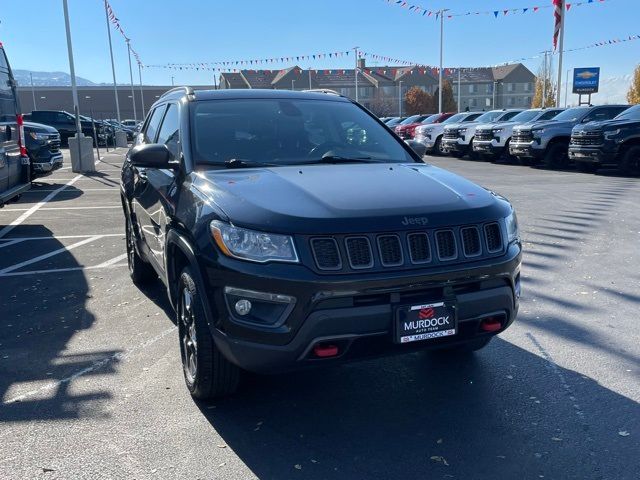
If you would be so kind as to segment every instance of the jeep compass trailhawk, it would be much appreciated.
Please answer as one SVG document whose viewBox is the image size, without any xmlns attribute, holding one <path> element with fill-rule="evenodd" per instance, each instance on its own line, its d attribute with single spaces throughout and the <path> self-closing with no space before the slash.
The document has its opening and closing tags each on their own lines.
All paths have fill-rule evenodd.
<svg viewBox="0 0 640 480">
<path fill-rule="evenodd" d="M 185 87 L 169 90 L 153 106 L 123 166 L 121 183 L 122 203 L 126 220 L 128 261 L 132 280 L 138 284 L 160 276 L 176 312 L 185 382 L 194 398 L 207 398 L 234 392 L 242 370 L 267 373 L 342 362 L 358 358 L 432 348 L 463 351 L 478 350 L 512 323 L 517 315 L 520 284 L 521 245 L 514 210 L 506 199 L 447 171 L 423 163 L 410 148 L 360 105 L 336 94 L 263 90 L 194 91 Z"/>
</svg>

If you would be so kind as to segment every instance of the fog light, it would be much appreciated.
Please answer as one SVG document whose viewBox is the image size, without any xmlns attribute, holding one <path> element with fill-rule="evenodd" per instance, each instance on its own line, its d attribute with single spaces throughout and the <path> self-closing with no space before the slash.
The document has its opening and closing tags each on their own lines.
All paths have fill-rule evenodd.
<svg viewBox="0 0 640 480">
<path fill-rule="evenodd" d="M 244 316 L 250 313 L 252 306 L 251 302 L 250 301 L 245 299 L 240 299 L 242 300 L 238 300 L 235 304 L 235 309 L 238 314 L 242 316 Z"/>
</svg>

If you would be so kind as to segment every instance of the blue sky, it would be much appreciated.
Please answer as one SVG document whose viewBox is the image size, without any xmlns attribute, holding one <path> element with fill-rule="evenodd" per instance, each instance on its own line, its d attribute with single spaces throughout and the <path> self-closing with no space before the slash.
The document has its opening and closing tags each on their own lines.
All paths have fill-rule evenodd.
<svg viewBox="0 0 640 480">
<path fill-rule="evenodd" d="M 426 64 L 438 64 L 439 24 L 433 19 L 414 14 L 382 0 L 208 0 L 109 0 L 144 64 L 180 63 L 272 57 L 348 50 L 356 45 L 367 51 Z M 553 24 L 551 8 L 523 15 L 462 17 L 445 21 L 445 64 L 471 66 L 491 65 L 522 57 L 528 57 L 550 47 Z M 69 71 L 61 0 L 29 0 L 28 4 L 13 0 L 0 0 L 0 39 L 4 44 L 13 67 L 41 71 Z M 596 5 L 572 8 L 567 15 L 566 48 L 578 47 L 602 40 L 640 34 L 638 0 L 607 0 Z M 69 4 L 77 74 L 96 82 L 111 82 L 103 0 L 69 0 Z M 640 60 L 640 39 L 622 44 L 565 54 L 565 68 L 581 66 L 601 66 L 603 77 L 628 74 Z M 498 10 L 548 5 L 552 0 L 408 0 L 429 9 L 449 8 L 453 13 L 474 10 Z M 172 74 L 176 84 L 212 84 L 212 72 L 176 71 L 149 68 L 142 71 L 146 84 L 170 84 Z M 112 29 L 118 82 L 128 81 L 127 47 L 119 33 Z M 344 68 L 352 66 L 353 56 L 300 63 L 303 68 Z M 542 61 L 532 60 L 524 63 L 535 72 Z M 267 68 L 282 68 L 288 64 L 275 64 Z"/>
</svg>

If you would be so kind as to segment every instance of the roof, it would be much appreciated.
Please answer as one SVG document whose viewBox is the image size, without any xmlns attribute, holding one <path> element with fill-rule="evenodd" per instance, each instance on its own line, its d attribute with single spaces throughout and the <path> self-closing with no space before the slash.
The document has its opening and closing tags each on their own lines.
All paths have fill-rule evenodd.
<svg viewBox="0 0 640 480">
<path fill-rule="evenodd" d="M 194 93 L 195 101 L 219 99 L 232 99 L 257 98 L 266 99 L 270 98 L 307 100 L 311 99 L 322 100 L 349 102 L 350 100 L 344 97 L 333 94 L 329 94 L 313 92 L 269 89 L 222 89 L 220 90 L 196 90 Z"/>
</svg>

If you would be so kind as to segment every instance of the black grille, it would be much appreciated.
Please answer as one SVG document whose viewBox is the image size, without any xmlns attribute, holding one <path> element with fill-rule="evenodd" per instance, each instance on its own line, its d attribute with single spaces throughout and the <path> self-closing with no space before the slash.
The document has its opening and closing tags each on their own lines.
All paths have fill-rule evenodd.
<svg viewBox="0 0 640 480">
<path fill-rule="evenodd" d="M 493 135 L 491 131 L 490 130 L 488 131 L 477 131 L 475 135 L 475 140 L 484 141 L 489 141 L 493 139 Z"/>
<path fill-rule="evenodd" d="M 372 253 L 369 241 L 367 237 L 347 237 L 345 242 L 350 265 L 354 269 L 358 269 L 371 268 L 373 265 L 373 260 Z"/>
<path fill-rule="evenodd" d="M 465 227 L 461 229 L 461 232 L 464 256 L 469 257 L 474 257 L 480 255 L 482 251 L 479 230 L 475 227 Z"/>
<path fill-rule="evenodd" d="M 502 250 L 502 238 L 499 225 L 496 223 L 492 223 L 485 226 L 485 233 L 487 244 L 487 248 L 490 253 L 494 253 Z"/>
<path fill-rule="evenodd" d="M 457 139 L 458 137 L 458 130 L 446 130 L 443 135 L 443 138 L 448 139 Z"/>
<path fill-rule="evenodd" d="M 316 238 L 311 240 L 312 250 L 318 268 L 324 270 L 337 270 L 341 269 L 342 265 L 337 243 L 334 238 Z"/>
<path fill-rule="evenodd" d="M 457 250 L 454 233 L 450 230 L 445 230 L 436 232 L 436 244 L 437 248 L 438 256 L 440 260 L 451 260 L 457 258 Z"/>
<path fill-rule="evenodd" d="M 530 131 L 526 131 L 524 132 L 514 132 L 514 133 L 511 139 L 511 144 L 518 143 L 529 143 L 533 141 L 533 136 L 531 132 Z"/>
<path fill-rule="evenodd" d="M 572 135 L 571 140 L 571 145 L 584 146 L 597 146 L 602 145 L 604 141 L 604 136 L 600 133 L 593 133 L 595 134 L 583 135 Z"/>
<path fill-rule="evenodd" d="M 425 233 L 414 233 L 408 235 L 408 240 L 410 259 L 412 263 L 426 263 L 431 261 L 431 249 L 428 235 Z"/>
<path fill-rule="evenodd" d="M 400 240 L 397 235 L 381 235 L 377 239 L 381 262 L 383 266 L 389 267 L 390 266 L 398 266 L 404 264 L 402 248 Z"/>
</svg>

